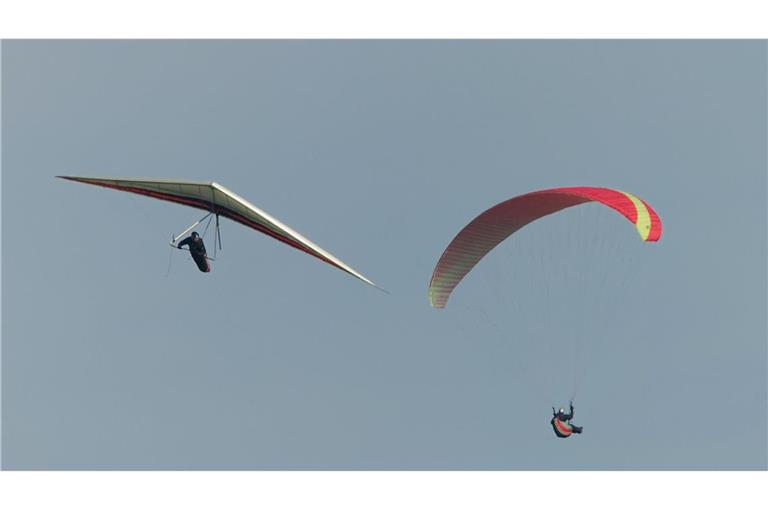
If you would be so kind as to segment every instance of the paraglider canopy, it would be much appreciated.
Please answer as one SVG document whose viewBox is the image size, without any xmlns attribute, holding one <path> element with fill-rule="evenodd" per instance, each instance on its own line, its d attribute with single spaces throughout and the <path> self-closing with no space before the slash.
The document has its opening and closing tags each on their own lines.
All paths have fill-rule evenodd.
<svg viewBox="0 0 768 512">
<path fill-rule="evenodd" d="M 628 193 L 606 188 L 590 187 L 566 187 L 528 193 L 502 202 L 480 214 L 459 232 L 444 251 L 434 270 L 429 287 L 429 297 L 431 305 L 436 308 L 444 308 L 453 290 L 484 256 L 505 239 L 526 225 L 540 218 L 573 206 L 594 201 L 614 209 L 634 224 L 642 240 L 646 242 L 654 242 L 660 239 L 662 231 L 661 220 L 654 210 L 640 198 Z"/>
</svg>

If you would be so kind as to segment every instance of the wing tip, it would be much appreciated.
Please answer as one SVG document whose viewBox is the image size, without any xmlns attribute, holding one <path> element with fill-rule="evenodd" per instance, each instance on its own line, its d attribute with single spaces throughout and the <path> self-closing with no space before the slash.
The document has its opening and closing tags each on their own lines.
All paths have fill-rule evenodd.
<svg viewBox="0 0 768 512">
<path fill-rule="evenodd" d="M 374 283 L 371 283 L 376 289 L 386 294 L 386 295 L 390 295 L 390 292 L 387 290 L 379 286 Z"/>
<path fill-rule="evenodd" d="M 447 303 L 447 299 L 443 301 L 438 300 L 434 295 L 433 291 L 431 288 L 428 293 L 429 295 L 429 301 L 432 308 L 437 309 L 444 309 Z"/>
<path fill-rule="evenodd" d="M 383 288 L 361 274 L 357 273 L 353 274 L 353 275 L 362 281 L 378 290 L 383 292 L 389 295 L 390 293 L 389 291 Z"/>
<path fill-rule="evenodd" d="M 87 178 L 76 176 L 72 176 L 58 175 L 54 177 L 61 179 L 69 181 L 82 183 L 86 183 Z"/>
</svg>

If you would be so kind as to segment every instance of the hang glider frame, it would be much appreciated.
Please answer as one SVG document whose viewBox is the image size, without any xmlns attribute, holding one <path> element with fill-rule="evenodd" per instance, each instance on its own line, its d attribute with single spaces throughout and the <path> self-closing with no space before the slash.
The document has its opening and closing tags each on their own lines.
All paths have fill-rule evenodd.
<svg viewBox="0 0 768 512">
<path fill-rule="evenodd" d="M 194 223 L 177 235 L 173 236 L 169 244 L 171 247 L 178 248 L 177 245 L 178 241 L 193 229 L 207 219 L 209 219 L 204 232 L 203 239 L 209 227 L 213 214 L 215 217 L 214 248 L 214 258 L 208 258 L 215 262 L 217 250 L 222 250 L 220 229 L 219 214 L 212 210 L 203 217 Z"/>
</svg>

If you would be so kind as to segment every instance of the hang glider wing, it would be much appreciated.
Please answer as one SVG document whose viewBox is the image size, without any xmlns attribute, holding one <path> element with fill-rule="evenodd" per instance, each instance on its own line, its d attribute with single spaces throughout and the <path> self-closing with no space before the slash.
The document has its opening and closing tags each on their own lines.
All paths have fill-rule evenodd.
<svg viewBox="0 0 768 512">
<path fill-rule="evenodd" d="M 212 212 L 256 230 L 315 257 L 348 273 L 370 285 L 376 286 L 373 282 L 328 252 L 324 250 L 297 232 L 220 184 L 213 182 L 204 182 L 176 180 L 119 178 L 99 178 L 91 177 L 57 176 L 64 179 L 139 194 Z"/>
</svg>

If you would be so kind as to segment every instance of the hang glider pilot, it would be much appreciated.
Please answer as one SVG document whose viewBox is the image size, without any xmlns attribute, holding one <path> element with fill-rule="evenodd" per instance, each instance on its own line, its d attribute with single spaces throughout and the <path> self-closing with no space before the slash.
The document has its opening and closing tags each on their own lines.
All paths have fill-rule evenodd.
<svg viewBox="0 0 768 512">
<path fill-rule="evenodd" d="M 563 438 L 569 437 L 572 433 L 581 434 L 584 428 L 571 425 L 570 422 L 574 415 L 574 409 L 572 403 L 570 403 L 570 413 L 566 414 L 562 408 L 557 411 L 556 412 L 553 406 L 553 417 L 551 421 L 556 437 Z"/>
<path fill-rule="evenodd" d="M 181 249 L 184 244 L 188 246 L 192 257 L 201 272 L 210 272 L 211 270 L 208 260 L 205 246 L 203 240 L 197 232 L 192 232 L 190 236 L 178 243 L 177 248 Z"/>
</svg>

